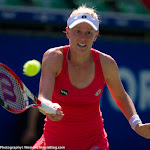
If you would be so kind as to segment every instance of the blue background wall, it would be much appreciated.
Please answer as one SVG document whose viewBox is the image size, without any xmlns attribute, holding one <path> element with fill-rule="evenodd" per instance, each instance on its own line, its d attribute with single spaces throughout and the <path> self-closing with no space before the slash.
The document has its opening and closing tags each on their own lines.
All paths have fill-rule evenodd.
<svg viewBox="0 0 150 150">
<path fill-rule="evenodd" d="M 115 59 L 118 64 L 120 71 L 120 75 L 125 88 L 131 97 L 143 122 L 150 122 L 150 116 L 149 118 L 150 110 L 150 59 L 149 61 L 150 53 L 150 43 L 146 42 L 139 41 L 115 40 L 107 40 L 100 38 L 94 43 L 93 47 L 101 51 L 110 55 Z M 22 67 L 25 62 L 31 59 L 36 59 L 41 62 L 43 54 L 48 48 L 64 45 L 68 44 L 68 39 L 64 36 L 57 36 L 55 35 L 51 36 L 37 35 L 15 34 L 8 34 L 0 33 L 0 62 L 4 63 L 14 70 L 21 79 L 34 94 L 38 95 L 38 89 L 39 83 L 40 73 L 34 77 L 28 77 L 22 74 Z M 107 87 L 105 85 L 105 89 L 101 99 L 101 108 L 105 122 L 104 123 L 107 134 L 108 132 L 108 137 L 110 145 L 110 150 L 149 150 L 150 141 L 141 137 L 134 132 L 130 127 L 127 120 L 119 110 L 109 94 Z M 16 139 L 16 123 L 19 116 L 10 113 L 6 111 L 0 106 L 0 145 L 15 145 Z"/>
</svg>

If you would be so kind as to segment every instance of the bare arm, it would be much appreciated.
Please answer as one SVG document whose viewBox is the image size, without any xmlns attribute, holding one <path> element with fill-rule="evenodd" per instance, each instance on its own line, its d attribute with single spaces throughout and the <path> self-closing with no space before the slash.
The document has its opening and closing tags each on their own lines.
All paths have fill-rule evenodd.
<svg viewBox="0 0 150 150">
<path fill-rule="evenodd" d="M 102 65 L 104 73 L 104 78 L 105 76 L 106 83 L 111 94 L 116 103 L 127 119 L 128 120 L 135 114 L 137 114 L 133 103 L 129 96 L 126 92 L 124 88 L 120 79 L 118 67 L 114 59 L 111 57 L 107 55 L 106 55 L 100 59 L 102 59 Z"/>
<path fill-rule="evenodd" d="M 124 88 L 120 79 L 118 67 L 114 59 L 107 55 L 103 54 L 101 55 L 100 55 L 102 66 L 102 70 L 103 68 L 104 75 L 106 82 L 106 83 L 111 94 L 116 103 L 120 109 L 127 119 L 129 121 L 132 116 L 136 114 L 137 114 L 135 107 L 131 99 L 127 93 L 126 92 Z M 136 125 L 135 130 L 138 134 L 146 138 L 150 138 L 150 124 L 144 124 L 140 123 Z"/>
<path fill-rule="evenodd" d="M 61 71 L 63 59 L 63 55 L 59 48 L 53 48 L 55 49 L 51 49 L 47 51 L 46 51 L 43 57 L 42 64 L 42 71 L 40 81 L 39 94 L 38 98 L 44 102 L 46 103 L 51 101 L 54 88 L 55 80 L 55 78 Z M 59 120 L 63 117 L 62 116 L 61 107 L 57 104 L 53 104 L 53 105 L 56 109 L 57 110 L 57 114 L 55 115 L 51 114 L 47 114 L 44 112 L 40 110 L 42 113 L 47 115 L 50 119 L 54 121 Z"/>
</svg>

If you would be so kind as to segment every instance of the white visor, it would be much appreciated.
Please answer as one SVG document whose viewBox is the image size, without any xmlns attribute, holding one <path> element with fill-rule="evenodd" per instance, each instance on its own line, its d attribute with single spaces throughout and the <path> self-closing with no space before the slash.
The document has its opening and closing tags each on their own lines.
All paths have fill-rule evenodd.
<svg viewBox="0 0 150 150">
<path fill-rule="evenodd" d="M 88 23 L 90 25 L 97 31 L 99 30 L 99 21 L 95 18 L 90 15 L 86 14 L 80 14 L 76 16 L 69 17 L 67 21 L 67 27 L 69 27 L 71 29 L 77 25 L 84 22 Z"/>
</svg>

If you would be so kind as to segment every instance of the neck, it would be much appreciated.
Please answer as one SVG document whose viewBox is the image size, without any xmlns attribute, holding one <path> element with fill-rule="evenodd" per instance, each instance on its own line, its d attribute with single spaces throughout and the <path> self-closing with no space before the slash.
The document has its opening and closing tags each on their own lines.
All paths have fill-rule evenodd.
<svg viewBox="0 0 150 150">
<path fill-rule="evenodd" d="M 90 51 L 87 53 L 81 55 L 70 51 L 70 48 L 68 51 L 68 58 L 67 56 L 68 63 L 72 68 L 79 69 L 87 65 L 89 65 L 89 64 L 91 61 L 91 51 Z"/>
</svg>

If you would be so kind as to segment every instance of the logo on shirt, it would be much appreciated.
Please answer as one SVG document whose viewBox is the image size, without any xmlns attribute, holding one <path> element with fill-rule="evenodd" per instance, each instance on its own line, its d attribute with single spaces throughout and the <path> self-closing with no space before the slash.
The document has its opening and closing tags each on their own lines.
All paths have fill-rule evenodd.
<svg viewBox="0 0 150 150">
<path fill-rule="evenodd" d="M 60 94 L 64 95 L 68 95 L 68 91 L 66 90 L 60 90 Z"/>
<path fill-rule="evenodd" d="M 99 89 L 95 94 L 95 96 L 97 96 L 101 93 L 101 89 Z"/>
<path fill-rule="evenodd" d="M 91 150 L 96 150 L 100 148 L 101 147 L 96 146 L 90 149 Z"/>
</svg>

